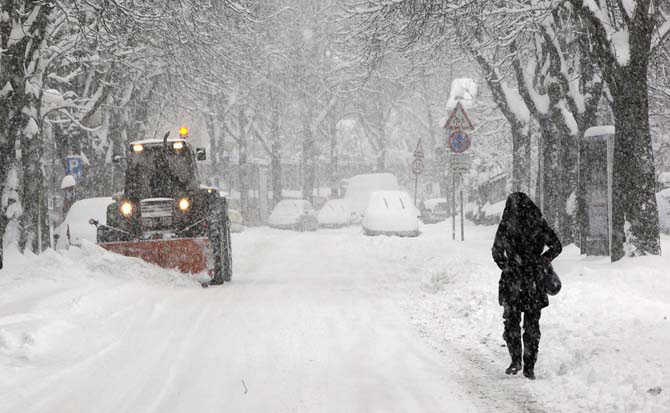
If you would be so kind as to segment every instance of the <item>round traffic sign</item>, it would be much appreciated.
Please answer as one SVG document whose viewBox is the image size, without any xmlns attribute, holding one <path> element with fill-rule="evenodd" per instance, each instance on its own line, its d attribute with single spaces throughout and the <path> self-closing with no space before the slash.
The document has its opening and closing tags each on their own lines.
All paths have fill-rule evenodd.
<svg viewBox="0 0 670 413">
<path fill-rule="evenodd" d="M 471 139 L 464 131 L 456 130 L 450 134 L 448 140 L 448 144 L 451 149 L 453 153 L 462 153 L 469 149 L 471 145 Z"/>
<path fill-rule="evenodd" d="M 422 173 L 424 169 L 424 164 L 421 158 L 415 158 L 412 164 L 412 170 L 415 175 L 418 175 Z"/>
</svg>

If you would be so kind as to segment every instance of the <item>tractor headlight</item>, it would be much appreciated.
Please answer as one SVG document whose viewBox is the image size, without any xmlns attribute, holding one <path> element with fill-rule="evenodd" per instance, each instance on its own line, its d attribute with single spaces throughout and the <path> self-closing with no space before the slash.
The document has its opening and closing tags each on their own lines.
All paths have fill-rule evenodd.
<svg viewBox="0 0 670 413">
<path fill-rule="evenodd" d="M 190 205 L 190 202 L 188 198 L 181 198 L 178 202 L 178 206 L 181 211 L 185 211 L 189 209 Z"/>
<path fill-rule="evenodd" d="M 180 141 L 177 141 L 173 143 L 173 148 L 176 150 L 180 150 L 184 148 L 184 142 Z"/>
<path fill-rule="evenodd" d="M 142 152 L 144 150 L 144 146 L 141 144 L 135 144 L 132 146 L 133 152 L 138 153 Z"/>
<path fill-rule="evenodd" d="M 128 201 L 124 201 L 121 205 L 120 210 L 123 216 L 127 217 L 131 215 L 133 211 L 133 207 L 132 203 Z"/>
</svg>

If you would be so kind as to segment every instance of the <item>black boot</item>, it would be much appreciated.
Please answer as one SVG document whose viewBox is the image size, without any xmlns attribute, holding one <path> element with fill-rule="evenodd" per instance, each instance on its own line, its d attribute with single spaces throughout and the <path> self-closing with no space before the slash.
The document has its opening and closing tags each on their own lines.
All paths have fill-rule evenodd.
<svg viewBox="0 0 670 413">
<path fill-rule="evenodd" d="M 516 375 L 522 368 L 522 364 L 520 360 L 513 360 L 509 367 L 505 370 L 505 374 L 511 375 L 509 374 Z"/>
<path fill-rule="evenodd" d="M 538 358 L 539 344 L 541 335 L 539 326 L 540 310 L 524 312 L 523 355 L 523 373 L 525 377 L 531 380 L 535 380 L 534 367 Z"/>
<path fill-rule="evenodd" d="M 523 375 L 530 380 L 535 380 L 534 369 L 534 367 L 529 365 L 524 365 L 523 368 Z"/>
</svg>

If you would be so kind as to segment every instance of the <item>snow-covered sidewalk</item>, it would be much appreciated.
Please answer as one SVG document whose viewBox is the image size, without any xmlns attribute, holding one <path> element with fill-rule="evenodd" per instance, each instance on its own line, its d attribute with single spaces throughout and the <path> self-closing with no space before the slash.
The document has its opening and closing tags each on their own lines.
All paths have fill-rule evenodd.
<svg viewBox="0 0 670 413">
<path fill-rule="evenodd" d="M 610 264 L 606 259 L 582 257 L 572 245 L 554 263 L 563 281 L 563 289 L 541 316 L 542 339 L 535 383 L 502 373 L 509 361 L 502 336 L 501 310 L 497 303 L 498 271 L 489 254 L 495 227 L 466 227 L 466 242 L 452 241 L 450 222 L 427 226 L 419 238 L 364 237 L 357 228 L 302 233 L 256 228 L 234 236 L 235 282 L 203 291 L 191 278 L 108 252 L 89 244 L 60 253 L 49 252 L 39 257 L 8 257 L 9 267 L 0 272 L 0 412 L 133 411 L 381 412 L 542 411 L 657 412 L 670 411 L 670 300 L 670 258 L 643 257 Z M 663 239 L 665 250 L 670 252 L 670 240 Z"/>
<path fill-rule="evenodd" d="M 420 330 L 438 348 L 456 349 L 481 368 L 481 377 L 463 376 L 462 381 L 480 389 L 484 398 L 501 397 L 520 388 L 530 397 L 523 402 L 528 406 L 537 401 L 532 409 L 555 411 L 606 412 L 670 412 L 670 284 L 670 238 L 661 239 L 667 256 L 628 258 L 612 265 L 607 258 L 581 256 L 574 245 L 567 246 L 554 263 L 563 283 L 563 289 L 556 297 L 550 297 L 550 306 L 542 312 L 540 354 L 536 369 L 537 381 L 531 382 L 515 376 L 508 377 L 501 373 L 510 361 L 502 337 L 502 310 L 497 301 L 497 283 L 500 272 L 492 261 L 490 253 L 495 227 L 466 227 L 466 242 L 452 241 L 450 222 L 429 227 L 422 237 L 422 242 L 413 244 L 393 239 L 379 254 L 383 256 L 399 250 L 404 252 L 396 261 L 404 271 L 421 279 L 421 289 L 413 289 L 416 296 L 408 298 L 406 304 Z M 406 285 L 416 285 L 413 278 Z M 520 392 L 512 397 L 524 397 Z"/>
</svg>

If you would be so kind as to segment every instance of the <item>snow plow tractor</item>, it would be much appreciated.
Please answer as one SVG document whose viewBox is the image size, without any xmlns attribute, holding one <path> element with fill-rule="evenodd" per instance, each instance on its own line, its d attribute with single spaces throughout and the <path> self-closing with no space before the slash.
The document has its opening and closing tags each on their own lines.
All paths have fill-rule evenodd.
<svg viewBox="0 0 670 413">
<path fill-rule="evenodd" d="M 97 227 L 97 244 L 108 250 L 125 256 L 136 257 L 165 268 L 177 269 L 182 272 L 196 274 L 207 270 L 211 278 L 210 284 L 219 284 L 232 279 L 232 256 L 229 223 L 226 198 L 220 196 L 217 189 L 200 186 L 196 160 L 205 160 L 205 149 L 194 150 L 187 140 L 188 131 L 182 127 L 178 138 L 169 139 L 169 131 L 163 138 L 130 142 L 129 157 L 115 156 L 114 162 L 127 161 L 124 192 L 115 195 L 115 203 L 108 205 L 105 225 L 92 219 L 88 222 Z"/>
</svg>

